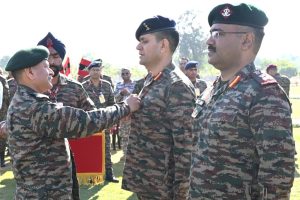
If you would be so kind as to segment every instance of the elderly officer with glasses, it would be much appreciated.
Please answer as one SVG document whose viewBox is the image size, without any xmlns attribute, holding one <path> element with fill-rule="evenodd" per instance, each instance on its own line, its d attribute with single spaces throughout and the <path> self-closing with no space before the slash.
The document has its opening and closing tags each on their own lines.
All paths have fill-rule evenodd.
<svg viewBox="0 0 300 200">
<path fill-rule="evenodd" d="M 195 126 L 199 134 L 197 151 L 193 157 L 192 176 L 190 190 L 190 199 L 288 199 L 291 188 L 293 184 L 295 165 L 295 146 L 292 133 L 291 106 L 285 92 L 272 77 L 256 69 L 254 62 L 264 36 L 264 27 L 267 23 L 268 19 L 265 13 L 253 6 L 242 3 L 238 5 L 224 4 L 216 6 L 209 14 L 208 21 L 211 28 L 211 37 L 207 40 L 208 50 L 208 62 L 221 72 L 211 88 L 206 89 L 196 101 L 196 107 L 191 115 L 195 118 Z"/>
</svg>

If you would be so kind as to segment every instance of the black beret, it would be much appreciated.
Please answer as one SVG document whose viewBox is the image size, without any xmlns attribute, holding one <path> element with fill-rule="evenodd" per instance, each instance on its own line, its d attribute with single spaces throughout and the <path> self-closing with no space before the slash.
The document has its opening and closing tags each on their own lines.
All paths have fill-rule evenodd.
<svg viewBox="0 0 300 200">
<path fill-rule="evenodd" d="M 211 26 L 216 23 L 225 24 L 233 24 L 263 29 L 264 26 L 268 23 L 268 19 L 265 13 L 254 6 L 242 3 L 242 4 L 236 6 L 229 4 L 224 4 L 216 6 L 210 13 L 208 17 L 208 21 L 210 26 Z"/>
<path fill-rule="evenodd" d="M 157 32 L 167 30 L 172 30 L 176 31 L 175 25 L 176 27 L 176 23 L 175 21 L 168 18 L 158 15 L 151 18 L 144 20 L 140 25 L 136 31 L 136 33 L 135 35 L 137 40 L 139 41 L 140 36 L 145 34 Z"/>
<path fill-rule="evenodd" d="M 97 59 L 95 60 L 88 65 L 88 70 L 89 70 L 94 67 L 101 67 L 102 65 L 102 59 Z"/>
<path fill-rule="evenodd" d="M 20 50 L 13 55 L 8 62 L 5 68 L 6 71 L 14 71 L 22 69 L 31 67 L 36 65 L 40 63 L 41 61 L 49 59 L 48 58 L 49 54 L 49 50 L 46 48 L 42 46 L 38 46 L 33 48 L 28 49 L 24 49 Z"/>
<path fill-rule="evenodd" d="M 193 68 L 197 68 L 198 66 L 198 62 L 196 61 L 189 61 L 185 66 L 185 70 L 187 70 Z"/>
<path fill-rule="evenodd" d="M 55 49 L 61 58 L 63 60 L 65 56 L 66 53 L 65 46 L 62 42 L 57 39 L 49 32 L 42 40 L 38 42 L 38 45 L 42 45 L 48 48 L 51 47 Z"/>
</svg>

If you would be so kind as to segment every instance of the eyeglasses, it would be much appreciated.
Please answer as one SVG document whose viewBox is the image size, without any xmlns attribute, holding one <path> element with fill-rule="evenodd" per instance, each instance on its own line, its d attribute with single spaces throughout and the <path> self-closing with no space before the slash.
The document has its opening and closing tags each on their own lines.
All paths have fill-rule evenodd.
<svg viewBox="0 0 300 200">
<path fill-rule="evenodd" d="M 217 39 L 221 37 L 226 35 L 227 34 L 245 34 L 249 32 L 232 32 L 218 31 L 214 30 L 216 31 L 210 31 L 210 35 L 213 39 Z"/>
<path fill-rule="evenodd" d="M 121 75 L 129 75 L 129 73 L 127 72 L 125 73 L 121 73 Z"/>
</svg>

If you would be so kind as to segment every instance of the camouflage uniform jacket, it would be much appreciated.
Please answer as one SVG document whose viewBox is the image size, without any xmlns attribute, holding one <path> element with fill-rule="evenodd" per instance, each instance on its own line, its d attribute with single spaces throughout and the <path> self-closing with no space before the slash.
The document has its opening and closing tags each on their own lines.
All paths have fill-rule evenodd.
<svg viewBox="0 0 300 200">
<path fill-rule="evenodd" d="M 290 81 L 288 77 L 283 75 L 280 75 L 278 72 L 274 77 L 279 84 L 284 90 L 286 93 L 288 97 L 289 95 L 290 85 Z"/>
<path fill-rule="evenodd" d="M 108 126 L 113 124 L 122 117 L 129 114 L 129 107 L 122 105 L 116 105 L 103 109 L 85 112 L 84 110 L 70 107 L 68 106 L 64 107 L 57 104 L 51 103 L 46 95 L 38 93 L 25 86 L 19 85 L 16 93 L 11 102 L 8 112 L 7 124 L 8 134 L 8 142 L 13 164 L 13 170 L 16 183 L 16 188 L 15 199 L 72 199 L 72 194 L 71 167 L 69 149 L 65 142 L 64 138 L 69 138 L 84 137 L 104 129 Z"/>
<path fill-rule="evenodd" d="M 0 81 L 2 85 L 3 91 L 3 95 L 1 105 L 2 103 L 2 105 L 0 109 L 0 121 L 2 121 L 6 119 L 6 116 L 8 108 L 10 101 L 9 102 L 10 97 L 9 88 L 8 84 L 6 80 L 3 76 L 0 75 Z"/>
<path fill-rule="evenodd" d="M 144 78 L 137 80 L 135 83 L 135 85 L 132 93 L 135 94 L 139 94 L 140 92 L 144 86 L 145 78 Z"/>
<path fill-rule="evenodd" d="M 220 78 L 213 87 L 206 90 L 196 102 L 196 107 L 193 113 L 197 118 L 195 125 L 200 134 L 197 151 L 193 158 L 192 175 L 190 193 L 192 199 L 237 199 L 241 200 L 246 199 L 288 199 L 287 196 L 293 184 L 295 165 L 295 146 L 292 132 L 291 107 L 287 96 L 272 77 L 257 70 L 253 64 L 249 64 L 236 74 L 238 76 L 232 81 L 221 84 Z"/>
<path fill-rule="evenodd" d="M 114 87 L 111 77 L 106 75 L 101 75 L 101 77 L 100 78 L 109 82 L 110 83 L 112 88 L 114 88 Z M 82 82 L 84 82 L 90 79 L 90 75 L 85 76 L 83 79 L 82 77 Z"/>
<path fill-rule="evenodd" d="M 201 79 L 199 79 L 197 78 L 195 82 L 192 82 L 195 88 L 195 92 L 197 97 L 201 95 L 200 94 L 207 88 L 207 85 L 205 81 Z"/>
<path fill-rule="evenodd" d="M 10 102 L 13 97 L 17 89 L 17 84 L 14 78 L 10 78 L 7 82 L 8 82 L 9 90 L 10 98 L 9 100 Z"/>
<path fill-rule="evenodd" d="M 2 100 L 1 105 L 2 103 L 0 110 L 0 121 L 6 120 L 7 111 L 10 101 L 9 102 L 10 97 L 9 92 L 9 87 L 6 80 L 3 76 L 0 75 L 0 81 L 2 85 Z M 6 139 L 2 138 L 0 138 L 0 152 L 1 152 L 5 151 L 6 145 Z"/>
<path fill-rule="evenodd" d="M 191 114 L 195 104 L 195 98 L 194 87 L 187 77 L 177 68 L 172 64 L 163 70 L 159 75 L 154 78 L 149 74 L 145 81 L 145 85 L 141 93 L 141 109 L 132 115 L 132 121 L 123 176 L 122 188 L 128 190 L 135 192 L 140 195 L 147 196 L 151 196 L 151 199 L 158 199 L 163 200 L 168 199 L 174 199 L 178 200 L 187 199 L 190 180 L 191 154 L 195 147 L 196 141 L 192 126 L 193 119 Z"/>
<path fill-rule="evenodd" d="M 82 84 L 74 80 L 69 78 L 62 74 L 60 74 L 59 77 L 58 83 L 55 85 L 53 87 L 50 91 L 45 94 L 49 96 L 51 102 L 63 103 L 63 106 L 69 106 L 82 109 L 87 111 L 95 108 L 94 102 L 90 99 L 87 93 L 83 87 Z"/>
<path fill-rule="evenodd" d="M 102 108 L 113 105 L 115 102 L 113 91 L 111 84 L 109 82 L 102 79 L 101 79 L 99 83 L 98 87 L 95 87 L 93 83 L 89 80 L 86 81 L 82 84 L 88 95 L 92 100 L 97 108 Z"/>
</svg>

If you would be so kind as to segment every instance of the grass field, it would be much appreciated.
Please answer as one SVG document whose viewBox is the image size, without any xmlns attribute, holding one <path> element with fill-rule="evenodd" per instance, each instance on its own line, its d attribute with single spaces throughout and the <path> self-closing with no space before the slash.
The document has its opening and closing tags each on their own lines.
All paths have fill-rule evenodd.
<svg viewBox="0 0 300 200">
<path fill-rule="evenodd" d="M 121 185 L 123 165 L 123 161 L 120 160 L 123 155 L 121 150 L 112 153 L 112 160 L 114 164 L 115 175 L 120 179 L 120 184 L 104 182 L 103 184 L 94 186 L 81 186 L 80 191 L 81 199 L 84 200 L 99 200 L 97 199 L 106 200 L 137 200 L 137 196 L 132 193 L 121 189 Z M 9 200 L 13 199 L 13 195 L 15 188 L 15 184 L 12 172 L 8 166 L 7 170 L 2 170 L 0 176 L 0 200 Z M 291 194 L 291 200 L 299 200 L 300 198 L 300 153 L 296 155 L 296 170 L 294 184 Z M 300 99 L 291 99 L 293 110 L 293 119 L 300 119 Z M 294 128 L 293 133 L 296 144 L 296 148 L 297 152 L 300 152 L 300 128 Z M 291 92 L 296 95 L 300 96 L 300 87 L 296 88 L 291 88 Z"/>
</svg>

